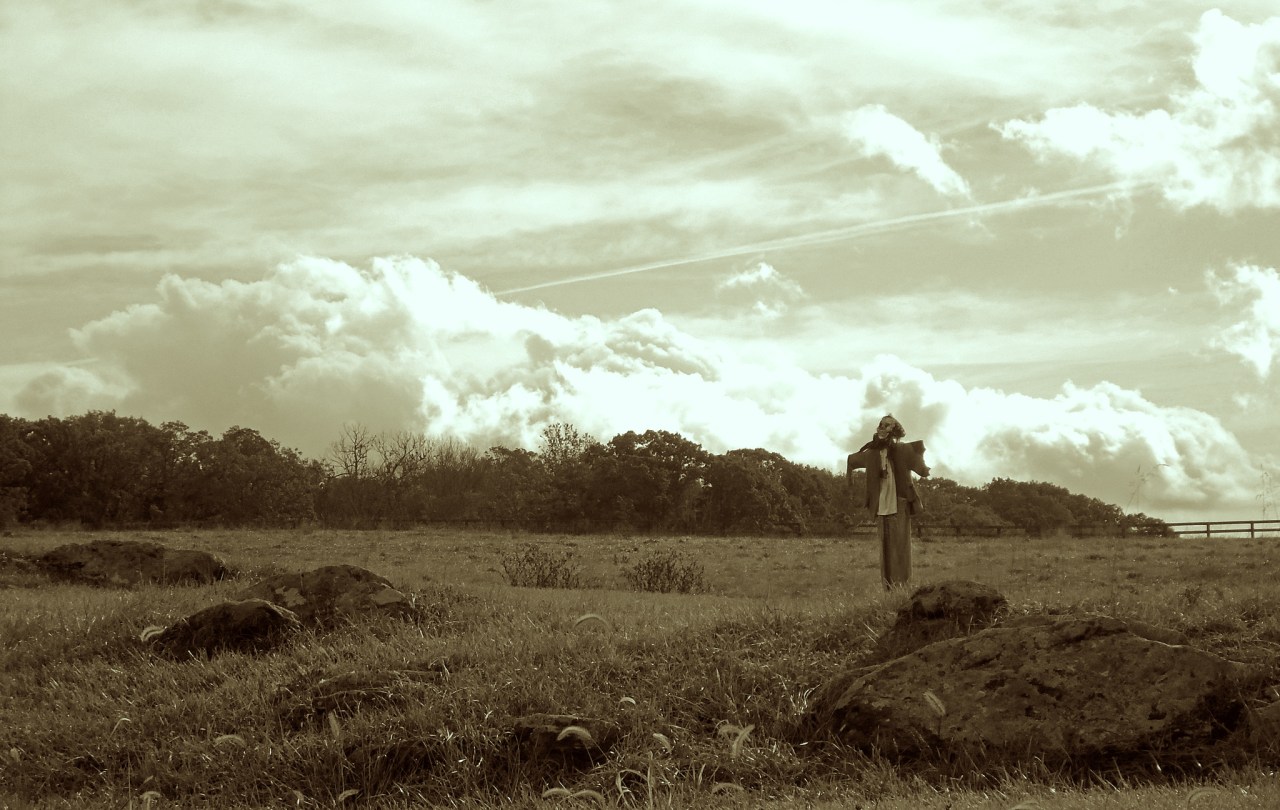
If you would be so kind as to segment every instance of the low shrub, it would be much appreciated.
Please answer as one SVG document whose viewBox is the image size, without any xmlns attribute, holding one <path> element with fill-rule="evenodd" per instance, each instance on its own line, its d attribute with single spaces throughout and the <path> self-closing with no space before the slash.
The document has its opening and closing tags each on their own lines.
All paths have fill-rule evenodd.
<svg viewBox="0 0 1280 810">
<path fill-rule="evenodd" d="M 689 559 L 679 552 L 673 549 L 655 552 L 624 569 L 623 577 L 634 590 L 665 593 L 706 593 L 709 589 L 703 566 L 695 560 Z"/>
<path fill-rule="evenodd" d="M 566 551 L 557 556 L 533 544 L 527 544 L 519 551 L 504 555 L 501 565 L 509 585 L 520 587 L 555 588 L 578 588 L 581 583 L 581 568 L 571 551 Z"/>
</svg>

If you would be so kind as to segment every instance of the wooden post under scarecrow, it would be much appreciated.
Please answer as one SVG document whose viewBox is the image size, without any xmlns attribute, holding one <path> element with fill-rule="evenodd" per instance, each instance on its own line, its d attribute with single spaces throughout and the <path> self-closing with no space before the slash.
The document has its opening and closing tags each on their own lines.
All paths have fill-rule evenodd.
<svg viewBox="0 0 1280 810">
<path fill-rule="evenodd" d="M 922 441 L 903 443 L 898 441 L 906 435 L 903 426 L 890 414 L 882 418 L 872 439 L 857 452 L 848 456 L 847 479 L 851 485 L 853 470 L 866 469 L 866 488 L 863 503 L 876 523 L 881 543 L 881 573 L 886 588 L 909 582 L 911 575 L 911 517 L 922 512 L 922 505 L 915 489 L 911 472 L 927 478 L 931 471 L 924 461 L 925 448 Z"/>
</svg>

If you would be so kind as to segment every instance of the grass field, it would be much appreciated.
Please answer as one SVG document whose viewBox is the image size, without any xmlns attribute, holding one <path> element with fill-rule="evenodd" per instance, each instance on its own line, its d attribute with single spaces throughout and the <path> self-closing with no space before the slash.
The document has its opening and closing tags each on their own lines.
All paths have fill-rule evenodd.
<svg viewBox="0 0 1280 810">
<path fill-rule="evenodd" d="M 0 807 L 322 807 L 529 806 L 911 808 L 1280 808 L 1280 764 L 1269 757 L 1193 772 L 1064 774 L 1014 767 L 964 777 L 901 767 L 832 746 L 809 747 L 789 733 L 815 685 L 849 665 L 887 624 L 906 594 L 880 587 L 876 546 L 869 538 L 655 538 L 643 536 L 545 536 L 453 531 L 346 532 L 318 531 L 181 531 L 114 535 L 22 531 L 0 539 L 0 551 L 33 554 L 70 542 L 118 536 L 216 552 L 243 572 L 238 580 L 200 588 L 149 587 L 115 590 L 51 583 L 31 574 L 0 575 Z M 1017 612 L 1056 611 L 1135 618 L 1181 630 L 1206 649 L 1280 672 L 1280 597 L 1274 539 L 960 539 L 915 544 L 916 584 L 954 578 L 976 579 L 1001 589 Z M 367 567 L 417 595 L 427 617 L 421 622 L 368 621 L 325 634 L 307 633 L 276 653 L 175 662 L 155 658 L 137 640 L 145 626 L 163 625 L 234 594 L 262 573 L 342 562 Z M 439 673 L 398 700 L 297 725 L 281 720 L 279 688 L 306 675 L 408 667 Z M 535 767 L 511 754 L 511 720 L 533 712 L 573 713 L 615 721 L 623 736 L 610 758 L 580 772 Z M 662 594 L 631 591 L 623 572 L 636 562 L 666 549 L 702 566 L 709 593 Z M 512 588 L 504 577 L 503 561 L 530 542 L 580 566 L 580 588 Z M 362 755 L 412 742 L 421 756 L 410 765 L 383 757 L 377 767 L 359 767 Z"/>
</svg>

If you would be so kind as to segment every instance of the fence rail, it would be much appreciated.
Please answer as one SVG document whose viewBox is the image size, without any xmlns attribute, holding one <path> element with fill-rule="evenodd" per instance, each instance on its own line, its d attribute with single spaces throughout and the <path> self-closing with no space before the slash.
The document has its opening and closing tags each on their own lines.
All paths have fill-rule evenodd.
<svg viewBox="0 0 1280 810">
<path fill-rule="evenodd" d="M 913 528 L 919 537 L 1039 537 L 1063 534 L 1075 537 L 1204 537 L 1215 536 L 1280 537 L 1280 518 L 1251 520 L 1166 522 L 1162 525 L 1133 526 L 1120 524 L 1073 524 L 1036 531 L 1010 525 L 914 523 Z M 505 530 L 524 528 L 536 531 L 560 531 L 574 533 L 616 530 L 615 525 L 597 526 L 590 521 L 567 521 L 531 527 L 523 520 L 515 518 L 442 518 L 410 521 L 384 528 L 406 528 L 422 526 L 460 526 L 472 529 Z M 805 533 L 823 536 L 874 535 L 880 531 L 876 522 L 868 522 L 852 525 L 833 522 L 827 525 L 810 526 Z"/>
<path fill-rule="evenodd" d="M 1119 524 L 1074 524 L 1045 528 L 1040 530 L 1008 525 L 917 524 L 917 533 L 926 537 L 1040 537 L 1066 534 L 1073 537 L 1118 537 L 1167 536 L 1172 534 L 1158 525 L 1135 526 Z"/>
<path fill-rule="evenodd" d="M 1246 535 L 1251 538 L 1280 536 L 1280 519 L 1263 519 L 1259 520 L 1166 522 L 1170 535 L 1181 537 L 1191 536 L 1236 535 Z"/>
<path fill-rule="evenodd" d="M 1036 537 L 1059 534 L 1077 537 L 1189 537 L 1232 536 L 1253 538 L 1280 537 L 1280 519 L 1259 519 L 1255 520 L 1166 522 L 1162 525 L 1133 526 L 1112 524 L 1074 524 L 1038 531 L 1007 525 L 928 524 L 924 523 L 915 524 L 914 529 L 917 535 L 923 537 Z M 851 528 L 847 533 L 857 535 L 877 533 L 878 527 L 873 523 L 865 523 Z"/>
</svg>

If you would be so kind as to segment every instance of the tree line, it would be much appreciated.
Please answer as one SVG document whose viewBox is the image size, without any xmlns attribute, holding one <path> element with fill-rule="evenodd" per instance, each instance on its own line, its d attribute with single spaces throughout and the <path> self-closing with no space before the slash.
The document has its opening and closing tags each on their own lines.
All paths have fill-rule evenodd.
<svg viewBox="0 0 1280 810">
<path fill-rule="evenodd" d="M 93 410 L 83 415 L 27 420 L 0 414 L 0 525 L 78 523 L 92 528 L 150 526 L 280 527 L 314 525 L 349 528 L 404 527 L 439 521 L 465 521 L 547 531 L 627 531 L 677 533 L 839 533 L 868 520 L 858 505 L 865 479 L 796 463 L 760 447 L 713 454 L 680 434 L 666 431 L 625 432 L 603 442 L 563 422 L 543 429 L 537 450 L 495 446 L 483 451 L 461 441 L 409 432 L 375 433 L 360 425 L 346 425 L 321 459 L 309 459 L 248 427 L 233 426 L 218 437 L 175 421 L 154 425 L 140 418 Z M 1125 515 L 1120 508 L 1048 483 L 996 479 L 981 487 L 968 487 L 942 477 L 918 481 L 929 525 L 1011 526 L 1037 534 L 1073 525 L 1151 526 L 1160 522 L 1142 515 Z"/>
</svg>

